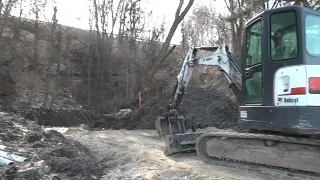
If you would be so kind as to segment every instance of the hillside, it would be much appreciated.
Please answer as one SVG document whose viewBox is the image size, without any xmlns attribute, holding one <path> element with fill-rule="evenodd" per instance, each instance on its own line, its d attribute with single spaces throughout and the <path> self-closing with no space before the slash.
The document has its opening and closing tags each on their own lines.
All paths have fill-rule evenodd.
<svg viewBox="0 0 320 180">
<path fill-rule="evenodd" d="M 39 23 L 28 20 L 19 21 L 15 18 L 11 18 L 4 33 L 3 38 L 7 44 L 2 44 L 1 72 L 0 76 L 2 83 L 1 90 L 1 106 L 5 110 L 17 113 L 42 125 L 69 126 L 84 124 L 97 128 L 154 129 L 154 120 L 160 110 L 165 108 L 170 101 L 177 74 L 180 70 L 180 64 L 187 50 L 178 46 L 160 67 L 151 82 L 144 82 L 143 75 L 147 73 L 155 56 L 147 50 L 151 48 L 155 54 L 161 44 L 148 40 L 136 42 L 137 47 L 134 53 L 134 60 L 130 54 L 130 43 L 119 43 L 119 39 L 115 38 L 113 47 L 121 46 L 111 54 L 111 58 L 107 58 L 111 67 L 111 75 L 103 86 L 99 85 L 101 79 L 98 72 L 100 71 L 97 60 L 91 47 L 94 43 L 95 33 L 73 28 L 56 25 L 55 31 L 51 31 L 53 24 L 47 23 Z M 197 68 L 188 87 L 188 93 L 181 106 L 181 113 L 185 115 L 190 124 L 200 127 L 213 126 L 221 128 L 236 126 L 236 119 L 237 107 L 235 98 L 227 87 L 226 80 L 217 70 L 208 68 Z M 120 120 L 116 118 L 104 115 L 118 112 L 122 108 L 133 108 L 133 115 Z M 142 92 L 143 107 L 138 108 L 138 91 Z M 12 35 L 19 22 L 20 34 Z M 56 39 L 49 38 L 51 36 L 56 37 Z M 144 90 L 147 86 L 148 92 Z M 34 63 L 38 64 L 34 68 Z"/>
</svg>

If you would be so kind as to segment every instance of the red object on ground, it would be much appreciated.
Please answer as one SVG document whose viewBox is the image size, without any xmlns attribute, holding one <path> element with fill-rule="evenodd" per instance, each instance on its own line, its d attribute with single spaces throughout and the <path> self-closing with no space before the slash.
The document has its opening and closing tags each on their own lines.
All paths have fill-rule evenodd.
<svg viewBox="0 0 320 180">
<path fill-rule="evenodd" d="M 142 103 L 141 92 L 139 92 L 139 109 L 142 105 Z"/>
</svg>

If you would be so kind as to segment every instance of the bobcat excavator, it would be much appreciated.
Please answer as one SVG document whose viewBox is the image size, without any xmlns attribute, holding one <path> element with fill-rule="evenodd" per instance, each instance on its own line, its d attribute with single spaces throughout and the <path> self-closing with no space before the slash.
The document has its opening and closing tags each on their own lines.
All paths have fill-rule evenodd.
<svg viewBox="0 0 320 180">
<path fill-rule="evenodd" d="M 242 54 L 243 62 L 241 66 L 236 61 L 227 45 L 221 45 L 217 47 L 191 47 L 182 64 L 182 68 L 178 76 L 172 102 L 168 106 L 166 114 L 155 121 L 158 134 L 165 139 L 166 148 L 165 153 L 169 155 L 180 152 L 195 150 L 200 158 L 211 163 L 225 161 L 232 163 L 242 163 L 283 168 L 316 174 L 320 174 L 320 12 L 299 6 L 286 6 L 281 8 L 266 10 L 253 18 L 245 25 Z M 192 76 L 192 72 L 195 66 L 217 66 L 229 82 L 230 87 L 240 102 L 238 117 L 238 124 L 245 132 L 228 131 L 194 132 L 187 132 L 184 117 L 178 113 L 178 106 L 187 90 L 187 84 Z M 212 54 L 206 57 L 198 57 L 197 53 L 202 50 Z M 234 74 L 240 74 L 240 83 Z"/>
</svg>

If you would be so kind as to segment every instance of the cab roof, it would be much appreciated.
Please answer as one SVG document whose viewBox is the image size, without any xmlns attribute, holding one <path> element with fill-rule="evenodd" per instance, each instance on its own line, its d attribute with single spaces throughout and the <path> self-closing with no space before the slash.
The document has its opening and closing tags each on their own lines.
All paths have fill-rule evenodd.
<svg viewBox="0 0 320 180">
<path fill-rule="evenodd" d="M 263 14 L 272 14 L 276 12 L 290 10 L 301 11 L 299 12 L 305 13 L 314 14 L 312 15 L 320 16 L 320 11 L 315 10 L 313 9 L 300 6 L 296 5 L 290 5 L 282 7 L 271 9 L 270 9 L 263 11 L 256 15 L 252 18 L 246 23 L 246 26 L 250 25 L 252 22 L 259 18 L 263 16 Z"/>
</svg>

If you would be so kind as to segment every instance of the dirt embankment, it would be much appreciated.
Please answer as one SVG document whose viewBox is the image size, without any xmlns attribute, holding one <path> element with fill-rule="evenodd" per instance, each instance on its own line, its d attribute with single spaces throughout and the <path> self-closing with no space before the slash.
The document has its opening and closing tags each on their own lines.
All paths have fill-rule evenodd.
<svg viewBox="0 0 320 180">
<path fill-rule="evenodd" d="M 5 151 L 27 158 L 26 162 L 20 163 L 16 163 L 12 165 L 0 167 L 0 172 L 2 179 L 23 179 L 27 180 L 42 179 L 97 179 L 101 174 L 96 158 L 92 155 L 90 151 L 78 142 L 66 138 L 59 132 L 52 130 L 46 131 L 35 123 L 18 116 L 0 112 L 0 144 L 9 147 Z"/>
<path fill-rule="evenodd" d="M 209 69 L 205 70 L 195 70 L 192 78 L 187 87 L 187 94 L 184 95 L 181 103 L 178 107 L 179 113 L 184 116 L 187 121 L 186 125 L 188 129 L 192 126 L 196 126 L 196 128 L 215 127 L 223 129 L 227 128 L 231 128 L 233 129 L 238 128 L 237 118 L 238 110 L 238 104 L 232 92 L 228 87 L 228 84 L 224 76 L 219 72 L 213 69 Z M 155 129 L 154 123 L 157 116 L 164 115 L 167 105 L 172 101 L 174 88 L 172 87 L 167 87 L 167 91 L 145 102 L 142 107 L 138 109 L 130 116 L 126 118 L 113 118 L 111 117 L 103 119 L 94 126 L 99 127 L 115 129 Z M 175 83 L 177 81 L 171 81 Z"/>
<path fill-rule="evenodd" d="M 42 109 L 44 108 L 30 109 L 27 105 L 18 112 L 28 119 L 32 120 L 41 125 L 52 126 L 76 126 L 82 124 L 90 125 L 94 128 L 98 128 L 113 129 L 117 130 L 122 129 L 134 130 L 138 129 L 145 130 L 155 129 L 155 119 L 160 115 L 164 115 L 167 106 L 172 99 L 172 93 L 165 93 L 148 100 L 140 109 L 133 109 L 133 113 L 126 117 L 106 116 L 97 114 L 93 112 L 76 109 L 69 109 L 65 108 L 55 109 Z M 196 126 L 196 128 L 215 127 L 224 129 L 227 128 L 238 128 L 237 117 L 238 104 L 233 101 L 225 94 L 220 90 L 218 90 L 214 87 L 198 87 L 192 84 L 188 89 L 187 93 L 184 97 L 179 109 L 179 114 L 184 115 L 187 122 L 187 128 L 191 128 L 191 126 Z"/>
<path fill-rule="evenodd" d="M 184 115 L 187 122 L 187 127 L 195 126 L 198 128 L 204 128 L 210 126 L 221 128 L 228 128 L 237 126 L 237 104 L 230 100 L 225 95 L 218 91 L 212 88 L 209 89 L 196 87 L 188 87 L 188 94 L 184 98 L 179 108 L 179 112 Z M 163 96 L 155 98 L 145 104 L 143 108 L 139 109 L 133 116 L 131 120 L 133 122 L 137 122 L 136 124 L 133 124 L 133 129 L 154 129 L 154 122 L 157 116 L 161 115 L 161 109 L 164 114 L 166 106 L 170 103 L 172 97 L 169 93 L 167 96 Z M 138 120 L 142 121 L 138 123 Z"/>
<path fill-rule="evenodd" d="M 170 81 L 171 85 L 167 86 L 163 92 L 150 98 L 143 97 L 144 102 L 142 107 L 137 109 L 137 103 L 131 107 L 133 112 L 130 116 L 124 117 L 107 116 L 94 111 L 88 110 L 86 107 L 79 104 L 71 97 L 67 96 L 58 98 L 50 109 L 42 108 L 41 102 L 43 101 L 42 94 L 34 94 L 39 105 L 27 103 L 26 97 L 6 98 L 12 103 L 8 106 L 2 102 L 0 103 L 4 108 L 6 105 L 6 110 L 20 115 L 41 125 L 52 126 L 76 126 L 81 124 L 85 124 L 95 128 L 116 129 L 126 129 L 130 130 L 137 129 L 155 129 L 154 120 L 160 115 L 164 115 L 167 106 L 173 98 L 173 87 L 176 82 L 175 77 L 172 75 L 169 76 L 167 71 L 164 71 L 157 76 L 159 83 L 163 81 Z M 202 69 L 194 71 L 192 78 L 187 88 L 187 94 L 183 97 L 183 101 L 179 106 L 179 110 L 180 114 L 185 116 L 187 128 L 190 129 L 192 125 L 198 128 L 212 127 L 223 128 L 237 128 L 237 116 L 238 104 L 234 101 L 226 80 L 224 76 L 219 71 L 209 68 L 204 70 Z M 181 67 L 175 67 L 177 71 Z M 10 89 L 9 86 L 4 89 Z M 176 71 L 174 75 L 178 75 Z M 0 100 L 5 98 L 0 98 Z"/>
<path fill-rule="evenodd" d="M 223 129 L 227 128 L 238 129 L 237 117 L 239 105 L 234 94 L 228 87 L 228 83 L 223 74 L 215 69 L 210 68 L 204 69 L 198 68 L 200 69 L 195 69 L 192 78 L 187 87 L 187 94 L 185 94 L 181 103 L 178 108 L 180 114 L 185 116 L 187 123 L 186 125 L 188 129 L 194 126 L 201 129 L 207 127 L 215 127 Z M 92 126 L 96 128 L 115 129 L 130 129 L 128 130 L 140 129 L 144 130 L 151 129 L 155 129 L 155 119 L 159 116 L 164 115 L 167 106 L 171 101 L 173 97 L 174 85 L 176 82 L 175 77 L 170 77 L 172 85 L 167 87 L 164 92 L 150 99 L 146 100 L 141 108 L 135 109 L 132 115 L 124 118 L 110 116 L 101 118 Z M 166 71 L 161 74 L 160 72 L 159 78 L 163 76 L 168 76 Z"/>
</svg>

